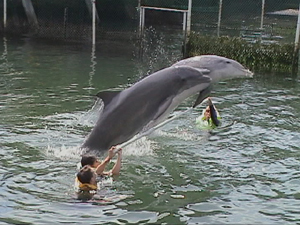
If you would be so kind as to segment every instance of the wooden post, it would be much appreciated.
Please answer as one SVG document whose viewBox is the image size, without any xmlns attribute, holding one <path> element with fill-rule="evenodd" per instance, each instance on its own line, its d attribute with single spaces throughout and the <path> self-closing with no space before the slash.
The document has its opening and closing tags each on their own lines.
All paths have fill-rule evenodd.
<svg viewBox="0 0 300 225">
<path fill-rule="evenodd" d="M 36 15 L 34 9 L 33 5 L 31 0 L 22 0 L 22 3 L 28 20 L 29 24 L 34 26 L 37 27 L 38 27 L 38 23 Z"/>
</svg>

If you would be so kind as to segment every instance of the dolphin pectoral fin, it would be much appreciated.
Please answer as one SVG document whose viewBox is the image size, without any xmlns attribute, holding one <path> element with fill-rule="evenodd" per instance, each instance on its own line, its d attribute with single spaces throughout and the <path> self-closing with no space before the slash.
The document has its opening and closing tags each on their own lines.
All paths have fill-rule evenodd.
<svg viewBox="0 0 300 225">
<path fill-rule="evenodd" d="M 121 92 L 119 91 L 102 91 L 98 93 L 97 92 L 96 96 L 101 99 L 104 103 L 105 106 L 109 104 L 113 98 Z"/>
<path fill-rule="evenodd" d="M 220 125 L 220 121 L 218 119 L 218 114 L 213 104 L 212 103 L 209 105 L 211 117 L 212 121 L 215 126 L 219 126 Z"/>
<path fill-rule="evenodd" d="M 202 73 L 204 75 L 209 75 L 211 71 L 207 69 L 201 68 L 195 68 Z"/>
<path fill-rule="evenodd" d="M 193 108 L 194 108 L 201 103 L 204 99 L 208 97 L 212 89 L 212 85 L 209 85 L 207 88 L 199 92 L 199 94 L 193 106 Z"/>
</svg>

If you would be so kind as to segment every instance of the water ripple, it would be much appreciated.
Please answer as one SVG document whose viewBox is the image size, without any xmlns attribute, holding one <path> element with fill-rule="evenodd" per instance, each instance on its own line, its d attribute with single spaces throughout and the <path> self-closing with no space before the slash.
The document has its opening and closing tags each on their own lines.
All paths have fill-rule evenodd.
<svg viewBox="0 0 300 225">
<path fill-rule="evenodd" d="M 128 196 L 109 203 L 101 201 L 83 202 L 76 200 L 73 185 L 78 163 L 80 159 L 79 147 L 101 113 L 103 105 L 91 98 L 91 91 L 114 87 L 128 87 L 127 80 L 134 80 L 141 75 L 141 70 L 133 71 L 133 64 L 119 57 L 113 58 L 99 57 L 96 70 L 92 80 L 90 76 L 90 53 L 85 50 L 63 49 L 51 46 L 45 55 L 45 45 L 41 45 L 34 55 L 32 63 L 27 63 L 22 52 L 31 43 L 27 43 L 20 49 L 11 49 L 10 62 L 0 61 L 1 82 L 0 97 L 0 196 L 2 200 L 0 208 L 0 223 L 13 224 L 57 224 L 66 223 L 81 224 L 85 223 L 96 224 L 269 224 L 296 224 L 300 222 L 299 202 L 300 126 L 299 83 L 278 75 L 259 75 L 250 80 L 235 80 L 217 84 L 212 94 L 212 98 L 221 114 L 223 123 L 237 122 L 227 129 L 209 132 L 197 129 L 195 120 L 205 106 L 199 106 L 193 112 L 173 121 L 154 133 L 124 148 L 124 154 L 121 175 L 115 178 L 111 185 L 101 189 L 101 194 L 111 197 Z M 160 54 L 165 54 L 165 50 L 158 48 L 149 62 L 152 70 Z M 188 100 L 180 110 L 192 104 L 194 100 Z M 122 65 L 122 71 L 116 71 L 116 65 Z M 146 72 L 150 68 L 141 68 Z"/>
</svg>

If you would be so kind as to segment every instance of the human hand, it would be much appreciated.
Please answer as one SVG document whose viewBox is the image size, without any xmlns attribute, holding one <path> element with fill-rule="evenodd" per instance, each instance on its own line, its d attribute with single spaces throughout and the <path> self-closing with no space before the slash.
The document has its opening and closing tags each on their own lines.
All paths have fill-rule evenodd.
<svg viewBox="0 0 300 225">
<path fill-rule="evenodd" d="M 108 158 L 111 159 L 115 156 L 116 152 L 115 149 L 116 151 L 116 146 L 112 146 L 108 151 Z"/>
<path fill-rule="evenodd" d="M 116 155 L 120 150 L 121 150 L 123 149 L 119 146 L 121 145 L 116 145 L 115 147 L 114 145 L 114 150 L 113 150 Z"/>
<path fill-rule="evenodd" d="M 210 97 L 208 97 L 207 100 L 209 106 L 213 105 L 212 101 Z"/>
<path fill-rule="evenodd" d="M 117 152 L 118 156 L 122 156 L 122 148 L 119 148 Z"/>
</svg>

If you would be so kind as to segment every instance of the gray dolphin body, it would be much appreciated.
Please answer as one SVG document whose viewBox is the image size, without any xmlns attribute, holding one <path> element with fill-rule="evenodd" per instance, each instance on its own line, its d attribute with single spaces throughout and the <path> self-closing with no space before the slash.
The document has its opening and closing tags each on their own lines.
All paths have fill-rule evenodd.
<svg viewBox="0 0 300 225">
<path fill-rule="evenodd" d="M 152 127 L 158 124 L 168 117 L 169 114 L 183 101 L 190 96 L 200 92 L 199 96 L 194 106 L 201 103 L 202 99 L 210 92 L 211 83 L 223 79 L 237 77 L 246 77 L 253 74 L 237 62 L 223 57 L 215 56 L 208 56 L 203 58 L 199 58 L 195 57 L 177 62 L 172 66 L 156 72 L 146 77 L 125 90 L 119 92 L 113 91 L 106 91 L 100 92 L 96 95 L 104 101 L 104 108 L 95 126 L 81 147 L 85 152 L 92 151 L 104 152 L 114 145 L 120 144 L 128 140 L 138 133 L 142 131 L 145 126 Z M 212 61 L 208 61 L 209 57 Z"/>
<path fill-rule="evenodd" d="M 195 68 L 201 69 L 204 75 L 208 76 L 212 79 L 212 83 L 215 83 L 221 80 L 223 81 L 235 78 L 253 78 L 253 73 L 247 69 L 237 61 L 223 57 L 215 55 L 202 55 L 200 56 L 196 56 L 181 60 L 172 65 L 173 67 L 184 66 L 189 66 Z"/>
<path fill-rule="evenodd" d="M 188 58 L 180 61 L 172 65 L 173 67 L 184 66 L 189 66 L 195 68 L 197 68 L 201 70 L 203 74 L 210 77 L 212 81 L 211 82 L 212 84 L 222 80 L 222 81 L 237 78 L 253 78 L 253 73 L 247 69 L 238 62 L 234 60 L 219 56 L 215 55 L 202 55 Z M 205 89 L 200 91 L 198 97 L 193 106 L 194 107 L 201 103 L 210 93 L 212 89 L 212 85 Z"/>
</svg>

